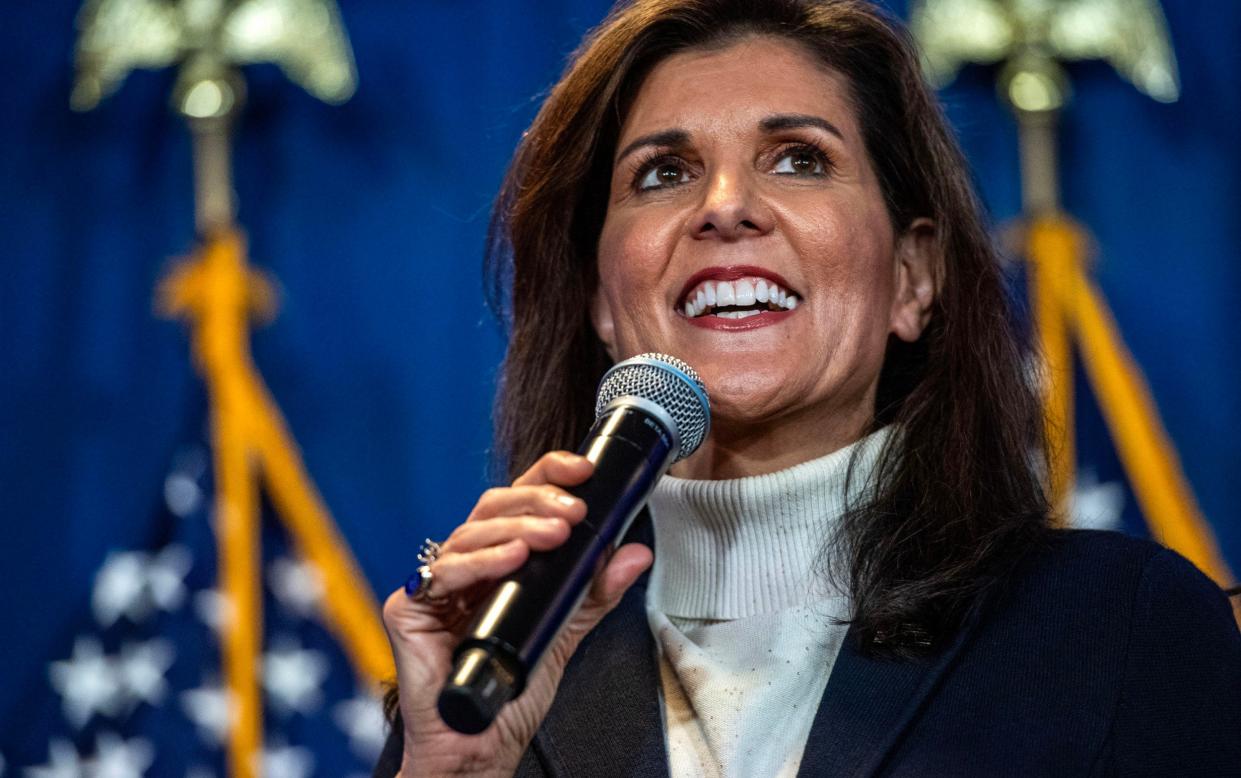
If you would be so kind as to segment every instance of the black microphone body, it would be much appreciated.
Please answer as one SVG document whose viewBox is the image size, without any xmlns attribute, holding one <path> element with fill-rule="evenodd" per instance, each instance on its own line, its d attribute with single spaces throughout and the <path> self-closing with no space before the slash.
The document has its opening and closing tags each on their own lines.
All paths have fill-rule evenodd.
<svg viewBox="0 0 1241 778">
<path fill-rule="evenodd" d="M 439 714 L 451 728 L 470 735 L 485 730 L 506 701 L 520 694 L 531 670 L 584 597 L 596 572 L 601 568 L 660 478 L 678 454 L 678 441 L 660 410 L 637 398 L 619 398 L 598 417 L 578 452 L 596 465 L 591 478 L 568 491 L 586 502 L 586 517 L 572 528 L 568 541 L 554 550 L 533 553 L 520 571 L 502 580 L 475 618 L 454 655 L 455 665 L 438 699 Z"/>
</svg>

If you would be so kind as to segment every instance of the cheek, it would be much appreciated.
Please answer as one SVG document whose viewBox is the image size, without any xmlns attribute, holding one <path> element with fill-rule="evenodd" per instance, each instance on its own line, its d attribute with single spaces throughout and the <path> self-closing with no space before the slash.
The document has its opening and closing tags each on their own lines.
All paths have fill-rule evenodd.
<svg viewBox="0 0 1241 778">
<path fill-rule="evenodd" d="M 851 359 L 869 361 L 868 354 L 880 360 L 887 341 L 894 290 L 895 247 L 886 225 L 886 214 L 878 228 L 867 218 L 858 219 L 840 218 L 849 210 L 836 210 L 818 220 L 801 233 L 806 237 L 800 254 L 810 259 L 809 280 L 817 290 L 819 326 L 831 334 L 819 348 L 841 356 L 852 353 Z"/>
<path fill-rule="evenodd" d="M 855 304 L 869 306 L 881 298 L 887 300 L 892 296 L 895 245 L 885 229 L 878 230 L 866 224 L 866 220 L 854 220 L 833 214 L 804 225 L 799 231 L 802 238 L 798 253 L 807 261 L 809 280 L 815 285 L 827 290 L 830 296 Z"/>
<path fill-rule="evenodd" d="M 597 258 L 601 291 L 618 309 L 613 309 L 619 318 L 624 316 L 624 311 L 636 307 L 650 307 L 658 298 L 659 285 L 668 262 L 669 246 L 666 229 L 656 224 L 644 225 L 632 218 L 608 216 L 600 235 Z"/>
</svg>

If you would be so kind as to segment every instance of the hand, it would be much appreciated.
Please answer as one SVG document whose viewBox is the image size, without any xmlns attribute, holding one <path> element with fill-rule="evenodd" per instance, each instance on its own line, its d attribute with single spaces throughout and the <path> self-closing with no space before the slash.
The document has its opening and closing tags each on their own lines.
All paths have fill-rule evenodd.
<svg viewBox="0 0 1241 778">
<path fill-rule="evenodd" d="M 482 494 L 465 523 L 453 530 L 432 567 L 431 600 L 412 601 L 401 588 L 388 597 L 383 609 L 384 622 L 394 654 L 404 730 L 404 755 L 400 776 L 453 775 L 511 776 L 550 705 L 568 660 L 581 640 L 620 599 L 653 560 L 648 547 L 634 543 L 620 547 L 596 577 L 585 600 L 532 673 L 522 694 L 503 708 L 493 725 L 479 735 L 463 735 L 449 728 L 439 717 L 436 704 L 440 689 L 452 667 L 452 654 L 471 618 L 497 580 L 517 570 L 532 552 L 557 548 L 569 538 L 570 528 L 585 516 L 586 504 L 561 488 L 582 483 L 593 473 L 593 465 L 583 457 L 567 452 L 552 452 L 544 456 L 508 487 L 490 489 Z"/>
</svg>

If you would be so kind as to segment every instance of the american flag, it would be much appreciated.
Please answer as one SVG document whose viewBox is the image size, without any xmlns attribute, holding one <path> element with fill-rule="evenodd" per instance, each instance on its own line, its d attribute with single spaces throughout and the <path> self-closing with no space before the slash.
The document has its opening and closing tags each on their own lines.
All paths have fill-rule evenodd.
<svg viewBox="0 0 1241 778">
<path fill-rule="evenodd" d="M 209 451 L 203 441 L 185 447 L 174 456 L 164 484 L 161 516 L 146 546 L 111 549 L 84 594 L 73 632 L 63 636 L 61 652 L 47 663 L 45 677 L 28 679 L 20 716 L 7 724 L 0 750 L 0 776 L 19 775 L 28 778 L 139 778 L 143 776 L 206 778 L 225 775 L 225 745 L 236 713 L 222 679 L 219 633 L 230 617 L 228 601 L 217 591 L 216 548 L 211 526 L 212 494 Z M 296 556 L 281 525 L 266 505 L 263 535 L 264 618 L 261 669 L 265 746 L 255 757 L 257 774 L 271 778 L 368 776 L 387 734 L 379 700 L 354 669 L 320 618 L 324 583 L 314 566 Z"/>
</svg>

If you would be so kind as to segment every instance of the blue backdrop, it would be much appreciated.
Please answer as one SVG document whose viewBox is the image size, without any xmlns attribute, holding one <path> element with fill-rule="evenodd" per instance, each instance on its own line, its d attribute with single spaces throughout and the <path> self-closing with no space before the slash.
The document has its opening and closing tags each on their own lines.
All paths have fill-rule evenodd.
<svg viewBox="0 0 1241 778">
<path fill-rule="evenodd" d="M 306 465 L 380 597 L 405 577 L 423 536 L 442 536 L 465 516 L 486 479 L 490 400 L 503 337 L 481 302 L 480 257 L 489 206 L 514 144 L 579 39 L 607 10 L 604 1 L 352 0 L 341 9 L 360 72 L 358 93 L 340 108 L 317 103 L 271 66 L 248 67 L 249 98 L 236 133 L 236 187 L 252 260 L 280 281 L 280 316 L 254 335 L 254 356 L 302 448 Z M 135 72 L 114 96 L 86 115 L 68 109 L 77 0 L 47 0 L 6 9 L 0 29 L 0 72 L 7 74 L 0 112 L 0 490 L 4 521 L 0 561 L 5 662 L 0 665 L 0 757 L 11 767 L 49 762 L 49 735 L 62 736 L 85 753 L 106 750 L 99 731 L 75 728 L 52 678 L 83 636 L 101 631 L 97 577 L 110 552 L 161 550 L 174 540 L 190 549 L 206 526 L 200 509 L 167 505 L 169 473 L 210 485 L 192 463 L 203 433 L 204 397 L 182 325 L 152 314 L 153 285 L 193 236 L 188 130 L 168 108 L 172 72 Z M 1241 532 L 1229 485 L 1241 462 L 1237 309 L 1241 309 L 1241 48 L 1241 4 L 1165 3 L 1183 83 L 1181 102 L 1164 106 L 1144 97 L 1101 62 L 1070 66 L 1075 92 L 1062 132 L 1064 204 L 1095 234 L 1099 250 L 1094 272 L 1150 385 L 1193 488 L 1233 569 L 1241 568 Z M 993 70 L 970 67 L 943 96 L 994 218 L 1000 223 L 1020 210 L 1015 123 L 995 99 Z M 1143 525 L 1089 396 L 1080 401 L 1082 466 L 1101 484 L 1117 483 L 1105 510 L 1114 526 L 1142 534 Z M 184 582 L 189 592 L 212 585 L 211 557 L 201 552 Z M 347 761 L 318 752 L 304 774 L 345 775 Z M 200 680 L 181 658 L 168 673 L 175 691 Z M 184 770 L 156 756 L 150 774 L 185 774 Z M 143 715 L 150 701 L 113 720 Z"/>
</svg>

